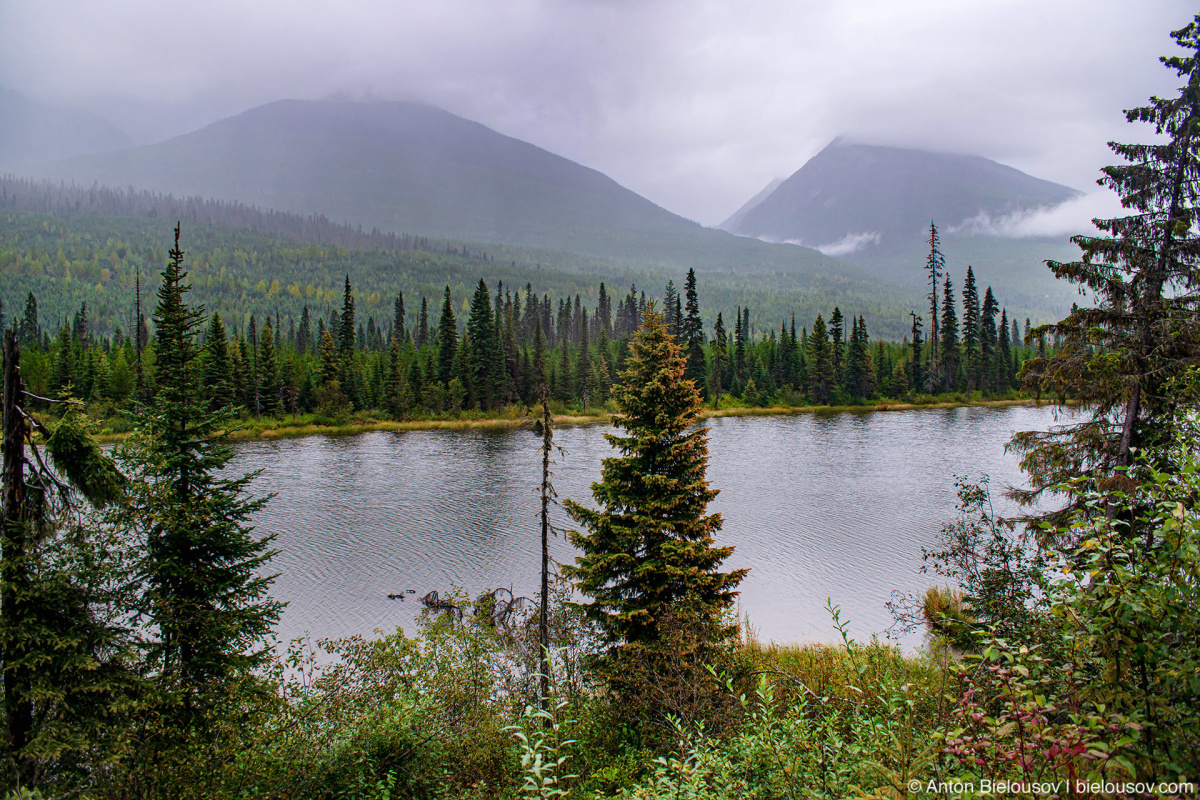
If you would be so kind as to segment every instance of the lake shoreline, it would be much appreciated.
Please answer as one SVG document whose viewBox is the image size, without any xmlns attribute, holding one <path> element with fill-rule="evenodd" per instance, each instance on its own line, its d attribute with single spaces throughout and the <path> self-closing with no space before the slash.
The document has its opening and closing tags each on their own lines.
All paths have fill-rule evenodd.
<svg viewBox="0 0 1200 800">
<path fill-rule="evenodd" d="M 244 427 L 230 430 L 229 441 L 249 441 L 316 436 L 349 436 L 379 431 L 442 430 L 462 431 L 475 430 L 509 430 L 533 424 L 533 418 L 506 416 L 491 416 L 460 419 L 384 420 L 371 419 L 340 424 L 301 423 L 279 427 L 261 428 L 250 422 Z M 702 419 L 747 416 L 784 416 L 804 414 L 827 415 L 849 413 L 857 414 L 922 409 L 945 409 L 965 407 L 1005 407 L 1054 405 L 1050 402 L 1039 402 L 1032 398 L 994 400 L 952 401 L 926 403 L 882 402 L 874 404 L 831 406 L 818 405 L 798 406 L 733 407 L 716 410 L 708 408 L 700 410 Z M 611 412 L 605 411 L 598 413 L 572 414 L 553 414 L 554 426 L 580 426 L 610 423 L 615 415 Z M 100 443 L 122 442 L 130 433 L 101 433 L 93 436 Z"/>
</svg>

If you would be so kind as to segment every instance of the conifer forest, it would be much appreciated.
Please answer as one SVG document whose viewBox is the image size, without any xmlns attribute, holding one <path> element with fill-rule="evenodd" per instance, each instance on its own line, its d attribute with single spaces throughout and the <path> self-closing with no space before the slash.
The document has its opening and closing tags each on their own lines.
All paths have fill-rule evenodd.
<svg viewBox="0 0 1200 800">
<path fill-rule="evenodd" d="M 1038 319 L 1001 294 L 991 265 L 964 263 L 933 219 L 925 235 L 918 293 L 888 303 L 840 291 L 834 277 L 801 293 L 780 283 L 751 289 L 712 271 L 653 272 L 535 250 L 384 231 L 209 199 L 6 177 L 0 180 L 0 318 L 3 322 L 3 464 L 0 530 L 0 660 L 4 798 L 354 798 L 561 798 L 1119 797 L 1195 795 L 1200 771 L 1200 16 L 1172 34 L 1180 54 L 1161 59 L 1177 90 L 1125 112 L 1133 144 L 1115 143 L 1099 182 L 1120 197 L 1124 212 L 1073 238 L 1079 256 L 1046 267 L 1084 295 L 1062 320 Z M 893 633 L 921 639 L 917 647 L 853 635 L 835 596 L 828 604 L 832 644 L 761 642 L 736 603 L 754 569 L 734 565 L 710 472 L 709 417 L 1050 403 L 1074 409 L 1047 430 L 1019 432 L 1008 442 L 1025 482 L 1007 490 L 1008 517 L 987 478 L 957 478 L 957 508 L 922 555 L 924 591 L 892 596 Z M 487 423 L 524 429 L 541 468 L 527 478 L 540 510 L 527 529 L 542 557 L 527 576 L 534 598 L 497 586 L 476 594 L 444 585 L 422 596 L 416 625 L 364 636 L 274 641 L 286 605 L 274 592 L 280 543 L 253 523 L 278 490 L 237 469 L 237 441 L 263 436 L 322 435 Z M 600 422 L 609 450 L 587 496 L 557 497 L 555 434 L 566 426 Z M 574 561 L 556 565 L 548 553 L 554 536 L 573 547 Z"/>
</svg>

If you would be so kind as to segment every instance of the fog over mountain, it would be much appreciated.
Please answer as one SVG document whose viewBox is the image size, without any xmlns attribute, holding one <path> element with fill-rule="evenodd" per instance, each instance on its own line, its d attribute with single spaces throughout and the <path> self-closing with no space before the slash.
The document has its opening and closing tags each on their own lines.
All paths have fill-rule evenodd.
<svg viewBox="0 0 1200 800">
<path fill-rule="evenodd" d="M 757 199 L 721 225 L 727 231 L 772 241 L 786 241 L 817 248 L 831 255 L 847 256 L 859 250 L 896 248 L 917 239 L 927 239 L 930 222 L 934 220 L 944 233 L 982 233 L 993 223 L 1057 205 L 1083 195 L 1079 191 L 1031 176 L 985 158 L 919 150 L 859 145 L 837 139 L 766 195 Z"/>
<path fill-rule="evenodd" d="M 1009 0 L 988 3 L 876 0 L 830 3 L 817 0 L 661 0 L 650 3 L 574 0 L 498 4 L 487 0 L 379 3 L 369 0 L 154 3 L 143 0 L 0 2 L 0 83 L 43 104 L 90 110 L 141 143 L 159 141 L 282 98 L 412 101 L 431 104 L 595 169 L 673 213 L 710 225 L 726 218 L 772 178 L 789 174 L 839 134 L 870 144 L 978 154 L 1057 183 L 1087 190 L 1112 158 L 1105 142 L 1145 138 L 1120 112 L 1154 94 L 1170 94 L 1175 84 L 1156 58 L 1174 51 L 1167 32 L 1188 23 L 1196 5 L 1182 0 Z M 1087 230 L 1083 211 L 1057 223 L 1060 234 Z"/>
<path fill-rule="evenodd" d="M 326 101 L 278 101 L 162 143 L 122 151 L 78 157 L 27 171 L 35 177 L 142 189 L 236 201 L 303 214 L 321 213 L 334 220 L 392 232 L 545 248 L 676 270 L 705 269 L 741 272 L 780 272 L 812 275 L 856 272 L 813 250 L 751 240 L 703 227 L 663 209 L 598 172 L 435 107 L 412 103 L 361 103 Z"/>
<path fill-rule="evenodd" d="M 0 86 L 0 172 L 26 167 L 30 165 L 84 154 L 129 147 L 132 141 L 123 132 L 94 114 L 80 109 L 59 108 L 38 102 Z"/>
</svg>

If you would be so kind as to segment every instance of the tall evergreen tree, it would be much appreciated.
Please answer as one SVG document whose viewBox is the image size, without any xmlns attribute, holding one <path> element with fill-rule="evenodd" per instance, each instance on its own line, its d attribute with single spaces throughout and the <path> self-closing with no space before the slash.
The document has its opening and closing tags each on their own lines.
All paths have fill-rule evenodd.
<svg viewBox="0 0 1200 800">
<path fill-rule="evenodd" d="M 1129 215 L 1095 221 L 1099 233 L 1073 237 L 1083 256 L 1073 263 L 1047 262 L 1056 276 L 1080 285 L 1095 297 L 1094 305 L 1078 306 L 1059 324 L 1036 331 L 1041 344 L 1051 334 L 1061 342 L 1056 354 L 1026 362 L 1025 382 L 1032 386 L 1054 384 L 1072 392 L 1092 413 L 1091 418 L 1046 432 L 1023 433 L 1013 444 L 1041 469 L 1030 475 L 1033 491 L 1024 497 L 1032 502 L 1040 491 L 1074 478 L 1105 479 L 1133 463 L 1134 453 L 1171 439 L 1175 412 L 1183 405 L 1195 406 L 1195 398 L 1172 390 L 1172 383 L 1197 361 L 1200 348 L 1195 319 L 1200 302 L 1194 289 L 1200 282 L 1200 208 L 1200 16 L 1171 35 L 1184 53 L 1160 60 L 1184 82 L 1178 91 L 1125 112 L 1127 120 L 1153 126 L 1154 144 L 1109 143 L 1123 163 L 1104 168 L 1100 184 L 1116 191 Z"/>
<path fill-rule="evenodd" d="M 497 365 L 498 344 L 495 340 L 495 326 L 488 287 L 481 277 L 472 299 L 466 332 L 470 342 L 470 393 L 483 410 L 493 409 L 496 405 L 496 385 L 498 376 L 494 373 Z"/>
<path fill-rule="evenodd" d="M 552 383 L 553 397 L 557 400 L 564 402 L 570 400 L 574 393 L 572 375 L 570 367 L 569 350 L 566 340 L 560 342 L 559 353 L 559 362 L 554 372 L 555 379 Z"/>
<path fill-rule="evenodd" d="M 958 323 L 954 299 L 953 284 L 947 271 L 943 284 L 943 297 L 941 326 L 942 378 L 942 390 L 947 392 L 959 388 L 961 370 Z"/>
<path fill-rule="evenodd" d="M 341 386 L 338 379 L 339 371 L 339 361 L 337 356 L 336 345 L 330 332 L 326 330 L 321 339 L 319 351 L 320 363 L 320 385 L 332 385 Z"/>
<path fill-rule="evenodd" d="M 31 290 L 27 296 L 23 317 L 20 326 L 20 332 L 21 346 L 26 349 L 41 348 L 42 342 L 41 330 L 38 312 L 38 304 L 35 296 Z"/>
<path fill-rule="evenodd" d="M 392 335 L 389 349 L 387 378 L 385 386 L 383 407 L 394 416 L 398 416 L 404 409 L 401 394 L 401 387 L 404 381 L 404 377 L 400 360 L 400 350 L 398 337 Z"/>
<path fill-rule="evenodd" d="M 177 225 L 154 316 L 158 394 L 139 422 L 139 438 L 129 461 L 137 498 L 129 507 L 137 510 L 129 522 L 144 538 L 145 617 L 151 637 L 148 656 L 161 686 L 179 702 L 169 710 L 187 730 L 202 724 L 204 710 L 222 702 L 237 676 L 246 676 L 270 656 L 266 639 L 281 607 L 267 595 L 271 580 L 262 571 L 272 554 L 269 538 L 255 538 L 247 521 L 267 500 L 247 498 L 246 489 L 253 475 L 229 478 L 218 475 L 235 453 L 223 437 L 230 417 L 206 410 L 197 362 L 196 338 L 202 310 L 189 308 L 183 300 L 188 289 Z"/>
<path fill-rule="evenodd" d="M 811 333 L 808 337 L 808 393 L 811 400 L 818 404 L 826 404 L 830 402 L 835 387 L 833 351 L 823 318 L 818 314 Z"/>
<path fill-rule="evenodd" d="M 342 313 L 338 320 L 340 324 L 338 330 L 340 337 L 338 344 L 338 355 L 345 357 L 353 354 L 357 341 L 355 325 L 354 300 L 354 291 L 350 286 L 350 276 L 346 274 L 346 286 L 342 293 Z"/>
<path fill-rule="evenodd" d="M 302 312 L 300 324 L 297 330 L 295 346 L 296 351 L 302 355 L 307 355 L 315 350 L 312 335 L 310 317 L 307 304 L 305 304 Z"/>
<path fill-rule="evenodd" d="M 1012 371 L 1012 355 L 1009 329 L 1006 309 L 1002 309 L 1001 314 L 1001 319 L 998 329 L 998 337 L 996 361 L 996 375 L 995 380 L 996 390 L 1000 392 L 1006 392 L 1011 385 Z"/>
<path fill-rule="evenodd" d="M 679 296 L 672 280 L 668 280 L 665 288 L 663 301 L 664 317 L 664 322 L 670 334 L 680 341 L 682 336 L 682 320 L 676 313 L 676 307 L 679 300 Z"/>
<path fill-rule="evenodd" d="M 214 311 L 206 334 L 204 348 L 205 352 L 203 382 L 208 393 L 210 410 L 215 411 L 221 408 L 231 408 L 235 405 L 233 365 L 230 356 L 226 330 L 219 314 Z"/>
<path fill-rule="evenodd" d="M 70 406 L 59 422 L 40 421 L 25 411 L 32 399 L 23 387 L 19 338 L 16 326 L 3 331 L 2 470 L 0 529 L 0 610 L 0 710 L 5 737 L 5 758 L 0 761 L 0 781 L 24 795 L 32 785 L 49 790 L 57 777 L 77 773 L 88 760 L 136 700 L 129 689 L 137 684 L 130 668 L 137 662 L 128 628 L 128 578 L 112 566 L 121 561 L 119 540 L 90 531 L 91 512 L 78 516 L 64 512 L 80 509 L 81 499 L 97 510 L 124 497 L 125 479 L 87 433 L 79 412 Z"/>
<path fill-rule="evenodd" d="M 739 305 L 735 312 L 734 352 L 733 365 L 734 378 L 731 386 L 735 384 L 740 385 L 745 373 L 746 333 L 743 323 L 742 309 Z"/>
<path fill-rule="evenodd" d="M 596 313 L 596 319 L 598 327 L 611 337 L 613 331 L 611 301 L 603 281 L 599 288 Z"/>
<path fill-rule="evenodd" d="M 721 312 L 719 312 L 714 328 L 714 338 L 712 344 L 712 370 L 709 383 L 710 391 L 713 397 L 713 409 L 719 408 L 721 394 L 723 393 L 725 382 L 724 375 L 727 369 L 728 359 L 727 349 L 728 345 L 726 333 Z"/>
<path fill-rule="evenodd" d="M 857 320 L 852 317 L 852 331 L 847 354 L 846 385 L 852 397 L 859 398 L 868 398 L 874 393 L 876 381 L 874 364 L 865 323 L 861 317 Z"/>
<path fill-rule="evenodd" d="M 270 416 L 277 416 L 281 414 L 283 406 L 280 397 L 279 368 L 275 345 L 275 331 L 269 315 L 262 329 L 259 357 L 259 375 L 262 412 Z"/>
<path fill-rule="evenodd" d="M 962 331 L 963 355 L 968 390 L 979 389 L 981 372 L 980 327 L 980 302 L 975 279 L 972 268 L 968 266 L 962 297 L 964 312 Z"/>
<path fill-rule="evenodd" d="M 455 360 L 458 348 L 458 339 L 457 322 L 451 301 L 450 289 L 448 284 L 445 288 L 443 304 L 437 332 L 438 358 L 437 379 L 447 386 L 453 378 L 455 371 Z"/>
<path fill-rule="evenodd" d="M 592 364 L 587 324 L 587 314 L 585 309 L 582 313 L 581 338 L 578 357 L 575 366 L 576 370 L 575 385 L 578 394 L 582 401 L 583 407 L 587 408 L 591 399 L 589 389 L 592 379 Z"/>
<path fill-rule="evenodd" d="M 568 499 L 563 505 L 572 519 L 586 530 L 569 532 L 569 539 L 581 552 L 575 563 L 564 570 L 591 601 L 583 609 L 597 623 L 609 645 L 637 644 L 654 648 L 660 640 L 660 625 L 672 613 L 717 627 L 723 614 L 732 604 L 747 570 L 719 571 L 734 548 L 715 546 L 714 535 L 723 523 L 719 514 L 705 512 L 716 493 L 706 481 L 707 432 L 693 426 L 702 400 L 693 383 L 685 379 L 686 360 L 681 347 L 673 342 L 658 312 L 650 310 L 632 342 L 616 399 L 623 414 L 614 422 L 626 435 L 605 435 L 621 456 L 604 459 L 601 480 L 593 485 L 593 495 L 601 510 L 592 510 Z M 726 637 L 733 629 L 721 628 Z"/>
<path fill-rule="evenodd" d="M 930 321 L 929 338 L 930 352 L 927 382 L 929 392 L 936 392 L 942 384 L 941 368 L 942 364 L 940 326 L 940 318 L 938 310 L 939 292 L 939 284 L 945 268 L 945 261 L 940 249 L 940 242 L 936 225 L 931 220 L 930 231 L 930 252 L 927 258 L 926 268 L 930 289 L 928 296 L 930 304 Z"/>
<path fill-rule="evenodd" d="M 980 349 L 981 389 L 987 392 L 995 391 L 997 370 L 996 364 L 998 340 L 996 321 L 996 315 L 1000 310 L 989 285 L 986 291 L 980 317 Z"/>
<path fill-rule="evenodd" d="M 911 312 L 912 321 L 911 358 L 909 362 L 909 370 L 908 381 L 910 389 L 919 391 L 926 386 L 926 371 L 923 362 L 923 353 L 922 318 Z"/>
<path fill-rule="evenodd" d="M 682 343 L 686 346 L 684 352 L 687 362 L 685 377 L 693 381 L 703 398 L 705 387 L 705 381 L 707 369 L 704 354 L 704 337 L 702 321 L 700 315 L 696 279 L 694 269 L 689 269 L 685 285 L 686 305 L 686 315 L 681 322 Z"/>
<path fill-rule="evenodd" d="M 415 344 L 418 349 L 422 348 L 428 343 L 430 332 L 429 328 L 428 307 L 427 297 L 422 296 L 420 313 L 418 321 L 417 331 Z"/>
<path fill-rule="evenodd" d="M 835 307 L 831 315 L 828 325 L 828 330 L 831 347 L 833 385 L 830 388 L 831 393 L 836 386 L 842 383 L 844 378 L 845 358 L 845 337 L 844 318 L 840 308 Z"/>
<path fill-rule="evenodd" d="M 251 406 L 257 419 L 261 417 L 261 381 L 259 351 L 259 339 L 255 315 L 251 314 L 250 318 L 247 341 L 249 348 L 247 361 Z"/>
</svg>

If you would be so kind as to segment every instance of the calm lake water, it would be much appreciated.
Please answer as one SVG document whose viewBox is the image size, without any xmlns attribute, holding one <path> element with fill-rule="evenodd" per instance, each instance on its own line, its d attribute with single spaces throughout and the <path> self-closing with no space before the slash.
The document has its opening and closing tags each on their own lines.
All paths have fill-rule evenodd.
<svg viewBox="0 0 1200 800">
<path fill-rule="evenodd" d="M 884 604 L 894 590 L 916 591 L 934 581 L 919 574 L 921 548 L 933 545 L 940 527 L 955 518 L 954 475 L 989 473 L 994 490 L 1022 480 L 1014 458 L 1003 447 L 1015 431 L 1047 428 L 1055 422 L 1055 409 L 1018 407 L 710 419 L 710 482 L 721 492 L 710 507 L 725 518 L 717 542 L 736 546 L 727 566 L 751 568 L 741 587 L 741 607 L 765 641 L 831 641 L 835 635 L 824 607 L 827 598 L 838 604 L 856 637 L 884 631 L 892 622 Z M 282 642 L 308 632 L 315 640 L 412 626 L 419 595 L 458 586 L 473 594 L 501 585 L 532 598 L 537 592 L 540 549 L 538 520 L 539 438 L 530 432 L 413 431 L 240 443 L 233 470 L 263 470 L 253 489 L 278 493 L 254 519 L 259 533 L 276 533 L 274 596 L 289 603 L 277 631 Z M 560 497 L 590 503 L 590 484 L 598 479 L 601 459 L 614 453 L 601 435 L 612 428 L 596 425 L 561 429 L 554 439 L 566 452 L 556 455 L 553 481 Z M 552 542 L 552 556 L 561 563 L 573 562 L 574 549 L 562 538 Z M 387 594 L 415 590 L 406 602 L 389 600 Z M 570 520 L 558 509 L 554 523 L 567 528 Z"/>
</svg>

